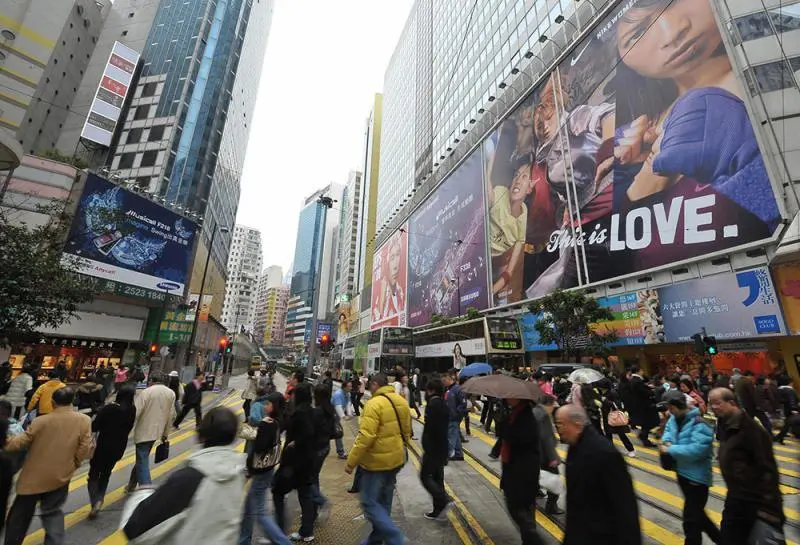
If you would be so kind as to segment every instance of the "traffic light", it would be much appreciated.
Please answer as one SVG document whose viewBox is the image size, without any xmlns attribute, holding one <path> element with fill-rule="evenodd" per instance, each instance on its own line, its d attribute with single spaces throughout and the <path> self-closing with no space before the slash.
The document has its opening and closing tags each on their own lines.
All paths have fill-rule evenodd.
<svg viewBox="0 0 800 545">
<path fill-rule="evenodd" d="M 329 351 L 330 339 L 331 341 L 329 334 L 325 333 L 323 333 L 320 338 L 320 348 L 322 353 L 326 353 Z"/>
<path fill-rule="evenodd" d="M 156 355 L 159 349 L 159 345 L 155 342 L 150 344 L 149 349 L 149 353 L 151 356 Z"/>
<path fill-rule="evenodd" d="M 228 339 L 227 337 L 221 337 L 219 340 L 219 352 L 222 353 L 227 353 Z"/>
<path fill-rule="evenodd" d="M 713 356 L 717 354 L 718 350 L 716 341 L 715 337 L 711 336 L 703 337 L 704 348 L 705 346 L 705 352 L 709 355 Z"/>
<path fill-rule="evenodd" d="M 226 338 L 226 342 L 225 351 L 224 349 L 225 354 L 230 354 L 232 351 L 233 346 L 233 342 L 231 338 Z"/>
<path fill-rule="evenodd" d="M 694 342 L 694 349 L 695 353 L 701 355 L 706 353 L 705 342 L 704 344 L 703 336 L 699 333 L 695 333 L 691 338 Z"/>
</svg>

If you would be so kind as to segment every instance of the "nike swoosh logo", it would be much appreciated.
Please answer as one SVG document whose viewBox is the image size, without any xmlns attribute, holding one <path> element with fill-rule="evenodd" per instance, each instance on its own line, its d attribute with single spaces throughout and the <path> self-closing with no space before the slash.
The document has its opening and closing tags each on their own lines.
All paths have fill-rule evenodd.
<svg viewBox="0 0 800 545">
<path fill-rule="evenodd" d="M 578 54 L 573 56 L 570 62 L 571 67 L 575 66 L 580 59 L 581 57 L 591 44 L 591 42 L 586 44 L 583 48 Z"/>
<path fill-rule="evenodd" d="M 699 184 L 695 186 L 694 191 L 696 192 L 700 192 L 705 190 L 710 187 L 711 187 L 711 184 Z"/>
</svg>

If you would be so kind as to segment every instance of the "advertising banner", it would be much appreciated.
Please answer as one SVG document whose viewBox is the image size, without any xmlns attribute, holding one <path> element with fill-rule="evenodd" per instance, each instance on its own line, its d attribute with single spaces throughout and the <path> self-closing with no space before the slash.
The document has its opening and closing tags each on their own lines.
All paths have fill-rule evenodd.
<svg viewBox="0 0 800 545">
<path fill-rule="evenodd" d="M 556 343 L 546 344 L 542 343 L 538 332 L 535 327 L 536 322 L 540 319 L 541 314 L 536 314 L 529 312 L 519 316 L 519 324 L 523 339 L 523 345 L 526 351 L 539 351 L 558 350 Z"/>
<path fill-rule="evenodd" d="M 386 326 L 406 326 L 406 293 L 408 245 L 407 226 L 395 231 L 381 248 L 376 251 L 373 258 L 371 320 L 371 330 Z"/>
<path fill-rule="evenodd" d="M 194 318 L 192 314 L 184 311 L 167 311 L 164 315 L 163 319 L 160 323 L 158 339 L 161 343 L 188 342 L 190 337 Z"/>
<path fill-rule="evenodd" d="M 453 317 L 471 307 L 481 310 L 487 308 L 489 301 L 487 286 L 485 217 L 482 178 L 481 154 L 479 149 L 470 156 L 430 195 L 425 203 L 412 214 L 408 226 L 408 269 L 409 281 L 408 326 L 427 324 L 434 313 Z"/>
<path fill-rule="evenodd" d="M 81 133 L 81 137 L 104 146 L 110 145 L 117 122 L 121 113 L 122 106 L 130 88 L 139 58 L 139 53 L 118 42 L 115 42 L 106 65 L 100 82 Z"/>
<path fill-rule="evenodd" d="M 601 306 L 609 309 L 613 315 L 613 320 L 591 325 L 592 329 L 600 334 L 610 331 L 614 331 L 618 338 L 616 342 L 607 344 L 610 346 L 620 346 L 664 343 L 666 340 L 663 319 L 659 302 L 659 294 L 656 289 L 642 290 L 636 292 L 601 298 L 598 301 Z"/>
<path fill-rule="evenodd" d="M 772 238 L 783 219 L 739 87 L 708 0 L 624 0 L 484 142 L 494 300 L 496 304 L 543 296 L 557 288 L 568 288 L 663 267 Z"/>
<path fill-rule="evenodd" d="M 660 302 L 667 342 L 687 342 L 705 326 L 708 335 L 716 337 L 718 341 L 771 335 L 785 334 L 785 327 L 778 301 L 778 297 L 767 268 L 763 267 L 739 273 L 720 275 L 659 288 Z"/>
<path fill-rule="evenodd" d="M 213 300 L 213 295 L 204 294 L 202 304 L 198 305 L 199 298 L 199 294 L 195 293 L 189 294 L 188 303 L 189 308 L 188 312 L 192 320 L 194 320 L 194 312 L 199 308 L 200 315 L 198 320 L 202 322 L 208 321 L 210 310 Z"/>
<path fill-rule="evenodd" d="M 127 191 L 91 173 L 87 177 L 64 249 L 65 254 L 81 258 L 75 270 L 80 273 L 99 278 L 112 280 L 152 290 L 169 290 L 172 294 L 184 292 L 198 225 L 145 198 Z M 67 262 L 74 267 L 75 263 L 71 259 Z"/>
<path fill-rule="evenodd" d="M 796 263 L 780 265 L 774 267 L 773 271 L 788 332 L 791 335 L 800 335 L 800 264 Z"/>
</svg>

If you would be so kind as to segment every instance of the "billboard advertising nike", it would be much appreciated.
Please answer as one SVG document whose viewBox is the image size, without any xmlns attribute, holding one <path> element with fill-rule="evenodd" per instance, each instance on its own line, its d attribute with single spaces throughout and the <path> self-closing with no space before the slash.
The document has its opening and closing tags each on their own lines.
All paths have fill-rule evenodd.
<svg viewBox="0 0 800 545">
<path fill-rule="evenodd" d="M 492 290 L 495 305 L 543 296 L 560 287 L 564 289 L 657 269 L 739 247 L 762 244 L 775 235 L 783 218 L 743 100 L 745 92 L 738 83 L 708 0 L 625 0 L 527 97 L 483 143 L 489 217 Z"/>
</svg>

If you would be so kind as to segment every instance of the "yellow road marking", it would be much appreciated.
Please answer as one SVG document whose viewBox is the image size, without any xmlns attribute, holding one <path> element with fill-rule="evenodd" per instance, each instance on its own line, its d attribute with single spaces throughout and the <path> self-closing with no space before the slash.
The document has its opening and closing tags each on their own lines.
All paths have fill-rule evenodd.
<svg viewBox="0 0 800 545">
<path fill-rule="evenodd" d="M 128 543 L 128 542 L 124 533 L 121 529 L 111 535 L 101 541 L 100 541 L 98 545 L 124 545 Z M 244 442 L 241 443 L 235 448 L 240 451 L 243 451 L 244 446 Z"/>
</svg>

